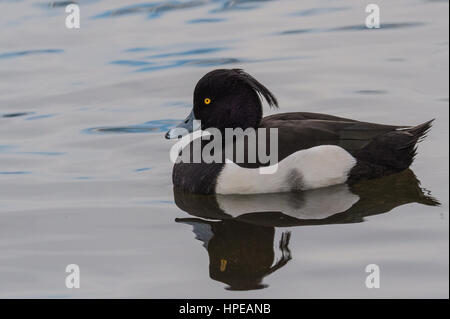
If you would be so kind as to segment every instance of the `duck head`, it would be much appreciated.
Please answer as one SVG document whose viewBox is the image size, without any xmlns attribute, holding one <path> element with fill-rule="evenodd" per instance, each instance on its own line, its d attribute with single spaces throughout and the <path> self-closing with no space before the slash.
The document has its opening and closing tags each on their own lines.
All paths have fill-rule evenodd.
<svg viewBox="0 0 450 319">
<path fill-rule="evenodd" d="M 208 73 L 201 78 L 194 89 L 193 108 L 188 117 L 181 123 L 177 126 L 169 130 L 166 134 L 166 138 L 170 139 L 175 138 L 179 138 L 192 132 L 198 129 L 206 130 L 209 128 L 215 128 L 222 131 L 226 128 L 240 128 L 245 129 L 258 127 L 262 118 L 262 109 L 261 98 L 265 99 L 271 107 L 279 107 L 275 97 L 268 89 L 247 73 L 240 69 L 218 69 Z"/>
</svg>

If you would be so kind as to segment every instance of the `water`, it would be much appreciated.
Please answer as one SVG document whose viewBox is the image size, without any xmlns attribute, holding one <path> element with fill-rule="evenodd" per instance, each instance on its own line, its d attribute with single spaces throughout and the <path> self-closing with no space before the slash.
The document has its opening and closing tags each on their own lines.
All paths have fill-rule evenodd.
<svg viewBox="0 0 450 319">
<path fill-rule="evenodd" d="M 4 0 L 0 2 L 0 239 L 0 297 L 223 297 L 227 298 L 392 297 L 448 297 L 449 279 L 448 126 L 449 122 L 448 77 L 448 1 L 403 0 L 397 1 L 377 1 L 381 8 L 382 30 L 365 30 L 365 3 L 355 0 L 255 1 L 99 1 L 81 1 L 81 27 L 78 31 L 64 28 L 66 2 Z M 173 194 L 169 153 L 173 141 L 164 140 L 164 132 L 189 113 L 194 85 L 203 74 L 218 67 L 242 67 L 271 89 L 280 101 L 281 111 L 312 111 L 389 124 L 417 124 L 436 117 L 432 131 L 420 147 L 411 171 L 351 188 L 341 186 L 299 194 L 211 198 Z M 81 289 L 65 288 L 65 266 L 74 263 L 81 267 Z M 365 266 L 376 263 L 381 269 L 381 289 L 367 289 Z"/>
</svg>

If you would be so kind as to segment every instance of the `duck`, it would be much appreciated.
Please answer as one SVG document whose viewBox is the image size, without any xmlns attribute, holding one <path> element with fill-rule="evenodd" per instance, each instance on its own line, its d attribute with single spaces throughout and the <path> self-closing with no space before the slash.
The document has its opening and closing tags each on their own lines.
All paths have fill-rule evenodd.
<svg viewBox="0 0 450 319">
<path fill-rule="evenodd" d="M 272 92 L 242 69 L 217 69 L 207 73 L 199 80 L 194 89 L 192 110 L 184 121 L 169 130 L 164 137 L 168 139 L 184 139 L 198 132 L 210 132 L 210 140 L 201 138 L 199 144 L 203 152 L 211 139 L 220 142 L 221 147 L 207 148 L 211 155 L 220 154 L 213 161 L 202 158 L 198 161 L 193 160 L 195 139 L 191 139 L 183 146 L 173 167 L 172 176 L 173 187 L 178 191 L 200 194 L 249 194 L 295 192 L 344 184 L 352 185 L 359 182 L 398 173 L 409 168 L 417 154 L 417 144 L 425 138 L 432 125 L 433 119 L 415 126 L 378 124 L 325 114 L 309 112 L 299 112 L 279 113 L 263 117 L 263 99 L 272 109 L 279 109 L 278 101 Z M 224 150 L 237 147 L 239 141 L 244 141 L 244 160 L 238 161 L 235 153 L 230 159 Z M 266 161 L 259 151 L 262 147 L 267 152 L 275 154 L 276 163 Z M 244 133 L 231 139 L 224 138 L 229 130 L 239 131 Z M 245 136 L 245 131 L 255 131 L 256 141 Z M 256 159 L 250 160 L 249 154 L 257 149 Z M 188 155 L 189 160 L 181 159 L 183 153 Z M 275 130 L 276 134 L 264 133 L 268 130 Z M 271 139 L 275 135 L 274 147 Z"/>
</svg>

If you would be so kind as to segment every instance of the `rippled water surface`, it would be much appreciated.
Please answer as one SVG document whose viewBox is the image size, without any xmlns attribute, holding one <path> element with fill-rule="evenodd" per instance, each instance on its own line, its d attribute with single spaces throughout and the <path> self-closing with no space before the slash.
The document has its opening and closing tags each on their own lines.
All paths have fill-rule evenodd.
<svg viewBox="0 0 450 319">
<path fill-rule="evenodd" d="M 381 297 L 448 297 L 449 280 L 448 141 L 449 102 L 448 97 L 448 1 L 414 0 L 380 1 L 382 29 L 369 30 L 364 27 L 366 3 L 354 0 L 259 1 L 255 0 L 186 0 L 172 1 L 92 0 L 78 1 L 81 9 L 81 29 L 66 30 L 64 8 L 70 1 L 0 1 L 0 297 L 234 297 L 238 298 Z M 189 113 L 194 85 L 203 74 L 218 67 L 242 67 L 276 93 L 282 111 L 312 111 L 389 124 L 417 124 L 436 117 L 432 131 L 419 148 L 419 154 L 410 171 L 350 188 L 344 185 L 297 194 L 207 197 L 173 193 L 169 152 L 172 142 L 164 139 L 164 132 Z M 81 267 L 81 289 L 65 288 L 66 265 L 74 263 Z M 381 289 L 367 289 L 365 266 L 376 263 L 381 269 Z"/>
</svg>

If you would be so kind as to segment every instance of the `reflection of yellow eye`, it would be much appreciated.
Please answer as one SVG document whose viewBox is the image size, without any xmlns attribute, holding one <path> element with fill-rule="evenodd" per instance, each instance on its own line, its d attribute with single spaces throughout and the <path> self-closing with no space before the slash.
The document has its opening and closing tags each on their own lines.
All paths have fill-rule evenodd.
<svg viewBox="0 0 450 319">
<path fill-rule="evenodd" d="M 225 259 L 221 259 L 220 262 L 221 262 L 220 267 L 220 271 L 223 272 L 226 270 L 227 262 L 227 260 Z"/>
<path fill-rule="evenodd" d="M 211 103 L 211 99 L 207 98 L 205 98 L 204 101 L 204 103 L 208 105 L 209 104 Z"/>
</svg>

